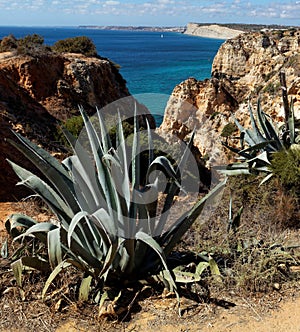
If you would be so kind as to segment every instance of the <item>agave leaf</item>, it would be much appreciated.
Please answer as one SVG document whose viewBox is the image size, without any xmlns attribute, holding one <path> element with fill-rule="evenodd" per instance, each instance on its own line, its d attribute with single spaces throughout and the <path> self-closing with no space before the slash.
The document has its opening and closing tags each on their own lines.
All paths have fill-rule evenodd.
<svg viewBox="0 0 300 332">
<path fill-rule="evenodd" d="M 133 136 L 132 153 L 132 187 L 135 189 L 139 189 L 140 181 L 140 142 L 139 123 L 137 117 L 137 106 L 135 103 L 134 118 L 134 132 Z"/>
<path fill-rule="evenodd" d="M 100 124 L 101 138 L 103 149 L 105 151 L 109 151 L 110 148 L 112 148 L 112 144 L 106 127 L 105 122 L 102 115 L 101 111 L 96 107 L 99 124 Z"/>
<path fill-rule="evenodd" d="M 177 267 L 178 268 L 173 269 L 173 275 L 174 273 L 176 283 L 181 283 L 185 284 L 199 282 L 201 278 L 193 273 L 185 271 L 183 271 Z"/>
<path fill-rule="evenodd" d="M 22 288 L 22 277 L 23 265 L 21 260 L 17 260 L 11 264 L 12 270 L 18 286 L 19 286 L 19 290 L 22 302 L 23 301 L 25 300 L 25 293 L 23 289 Z"/>
<path fill-rule="evenodd" d="M 104 194 L 104 198 L 107 204 L 108 212 L 112 219 L 116 218 L 115 215 L 116 215 L 120 222 L 123 223 L 123 217 L 121 205 L 116 185 L 110 171 L 109 166 L 105 165 L 103 160 L 104 152 L 106 153 L 108 151 L 103 151 L 100 140 L 94 127 L 83 110 L 84 109 L 80 109 L 84 122 L 89 139 L 89 141 L 92 151 L 93 156 L 97 170 L 98 179 L 101 186 Z"/>
<path fill-rule="evenodd" d="M 269 174 L 265 177 L 264 178 L 259 184 L 259 186 L 260 186 L 269 180 L 269 179 L 275 174 L 271 173 Z"/>
<path fill-rule="evenodd" d="M 106 299 L 109 299 L 109 296 L 107 291 L 105 291 L 101 296 L 99 303 L 99 316 L 101 312 L 101 310 Z"/>
<path fill-rule="evenodd" d="M 213 276 L 216 276 L 218 281 L 222 281 L 221 274 L 218 266 L 215 260 L 210 256 L 209 257 L 209 265 L 211 272 Z"/>
<path fill-rule="evenodd" d="M 177 290 L 177 287 L 172 275 L 168 268 L 165 256 L 164 251 L 160 245 L 153 238 L 147 234 L 143 232 L 137 232 L 136 236 L 136 240 L 140 240 L 146 244 L 156 252 L 160 259 L 162 263 L 167 274 L 169 283 L 170 283 L 174 290 Z"/>
<path fill-rule="evenodd" d="M 154 148 L 153 143 L 152 132 L 149 123 L 148 119 L 146 118 L 147 129 L 148 143 L 148 155 L 149 153 L 148 160 L 148 165 L 150 168 L 150 166 L 154 159 Z"/>
<path fill-rule="evenodd" d="M 247 152 L 258 151 L 263 149 L 267 147 L 268 147 L 268 145 L 274 142 L 274 140 L 272 141 L 266 141 L 258 143 L 245 149 L 240 151 L 239 154 L 241 155 Z"/>
<path fill-rule="evenodd" d="M 140 180 L 140 141 L 139 124 L 137 118 L 137 107 L 135 103 L 134 116 L 134 130 L 133 137 L 131 162 L 132 164 L 131 170 L 132 180 L 132 202 L 130 206 L 129 217 L 133 224 L 128 225 L 127 230 L 130 238 L 133 238 L 136 231 L 135 222 L 137 218 L 138 207 L 136 203 L 137 199 L 137 191 L 139 190 Z M 131 242 L 129 241 L 127 244 L 131 243 L 131 245 L 126 248 L 130 251 L 129 256 L 132 257 L 133 255 L 133 247 Z"/>
<path fill-rule="evenodd" d="M 98 181 L 97 177 L 95 175 L 95 169 L 92 160 L 90 156 L 87 152 L 82 146 L 79 141 L 74 137 L 65 129 L 63 129 L 63 132 L 73 149 L 75 155 L 78 159 L 77 164 L 78 162 L 77 169 L 81 169 L 83 179 L 87 179 L 86 180 L 87 183 L 96 184 L 95 187 L 97 187 L 101 194 L 101 197 L 105 197 L 101 186 Z M 63 163 L 68 167 L 69 171 L 73 172 L 72 164 L 68 165 L 68 157 Z M 80 164 L 82 166 L 79 166 L 79 162 Z"/>
<path fill-rule="evenodd" d="M 271 165 L 271 161 L 270 163 L 267 151 L 263 151 L 262 153 L 247 161 L 249 163 L 253 162 L 259 160 L 257 161 L 262 161 L 268 165 Z"/>
<path fill-rule="evenodd" d="M 151 250 L 147 244 L 143 242 L 139 241 L 136 241 L 135 250 L 135 267 L 137 270 L 145 264 L 145 260 L 150 260 L 150 258 L 149 251 Z M 152 236 L 152 234 L 149 235 Z"/>
<path fill-rule="evenodd" d="M 24 215 L 20 214 L 13 214 L 6 222 L 6 228 L 10 234 L 14 236 L 15 240 L 19 237 L 27 236 L 32 234 L 41 241 L 46 244 L 47 242 L 47 237 L 46 233 L 52 230 L 57 228 L 57 226 L 51 223 L 38 223 L 34 220 Z M 76 237 L 72 244 L 71 248 L 71 252 L 67 252 L 72 256 L 73 255 L 79 259 L 81 256 L 84 262 L 88 262 L 91 266 L 96 267 L 99 265 L 99 261 L 92 257 L 86 250 L 82 245 L 77 242 L 77 238 Z M 60 228 L 61 232 L 62 247 L 65 253 L 69 249 L 62 244 L 67 242 L 67 238 L 66 231 L 62 228 Z M 18 231 L 17 230 L 18 227 L 25 228 L 25 234 Z"/>
<path fill-rule="evenodd" d="M 108 270 L 111 266 L 112 263 L 115 258 L 116 255 L 118 251 L 119 245 L 117 238 L 110 246 L 105 259 L 102 269 L 100 273 L 100 276 L 103 276 Z"/>
<path fill-rule="evenodd" d="M 260 101 L 260 97 L 257 102 L 257 114 L 259 122 L 260 127 L 261 127 L 264 134 L 267 140 L 272 140 L 272 138 L 267 128 L 266 123 L 266 119 L 265 114 L 262 110 Z"/>
<path fill-rule="evenodd" d="M 272 120 L 273 119 L 269 116 L 268 115 L 269 119 L 267 119 L 267 114 L 266 117 L 266 123 L 272 135 L 272 140 L 276 141 L 275 142 L 270 144 L 273 146 L 273 150 L 279 151 L 277 150 L 285 149 L 284 143 L 283 143 L 282 139 L 280 139 L 279 135 L 279 131 L 276 126 Z"/>
<path fill-rule="evenodd" d="M 120 246 L 118 252 L 114 261 L 113 260 L 113 264 L 114 268 L 120 268 L 121 272 L 125 272 L 129 262 L 130 258 L 127 251 L 125 247 L 125 241 L 123 241 L 123 242 Z"/>
<path fill-rule="evenodd" d="M 92 219 L 98 227 L 102 229 L 105 233 L 107 237 L 106 242 L 110 243 L 110 244 L 115 241 L 115 240 L 118 235 L 117 224 L 116 226 L 115 221 L 107 212 L 107 211 L 102 208 L 94 212 L 91 216 Z"/>
<path fill-rule="evenodd" d="M 22 181 L 20 184 L 24 184 L 38 194 L 47 204 L 57 216 L 61 221 L 63 216 L 65 221 L 73 217 L 73 212 L 70 208 L 53 189 L 38 177 L 32 173 L 12 162 L 8 161 L 12 167 L 15 172 Z M 68 225 L 66 224 L 63 226 L 68 227 Z"/>
<path fill-rule="evenodd" d="M 12 269 L 14 276 L 16 280 L 17 285 L 20 287 L 22 287 L 22 274 L 23 268 L 22 259 L 19 259 L 11 264 Z"/>
<path fill-rule="evenodd" d="M 288 122 L 289 130 L 290 140 L 290 144 L 294 144 L 295 142 L 296 133 L 295 132 L 296 127 L 295 126 L 294 108 L 294 106 L 293 102 L 291 99 L 289 117 Z"/>
<path fill-rule="evenodd" d="M 72 173 L 73 177 L 74 185 L 80 206 L 82 210 L 93 212 L 95 210 L 100 206 L 104 206 L 104 201 L 102 193 L 98 185 L 96 174 L 94 169 L 90 170 L 88 173 L 87 170 L 82 164 L 77 156 L 70 156 L 62 162 L 68 167 Z M 91 160 L 89 158 L 90 164 L 92 164 Z"/>
<path fill-rule="evenodd" d="M 178 180 L 178 171 L 177 173 L 169 160 L 169 159 L 164 156 L 158 156 L 151 164 L 147 172 L 147 179 L 149 179 L 150 174 L 154 171 L 159 169 L 163 170 L 170 179 L 174 179 L 173 180 L 177 186 L 177 188 L 179 188 L 183 189 L 179 183 Z"/>
<path fill-rule="evenodd" d="M 249 146 L 253 146 L 258 144 L 262 142 L 258 139 L 257 134 L 254 130 L 250 129 L 245 129 L 244 134 L 245 132 L 245 134 L 244 138 L 247 143 Z"/>
<path fill-rule="evenodd" d="M 253 145 L 257 143 L 255 140 L 255 132 L 253 135 L 253 132 L 251 130 L 245 129 L 235 117 L 234 115 L 233 118 L 233 119 L 240 132 L 243 134 L 243 138 L 247 143 L 249 146 Z"/>
<path fill-rule="evenodd" d="M 48 262 L 38 257 L 34 256 L 24 256 L 19 259 L 17 264 L 18 273 L 26 268 L 34 269 L 40 271 L 47 273 L 51 271 L 51 270 L 50 266 Z M 20 280 L 16 282 L 18 283 L 18 286 L 20 281 Z M 20 276 L 17 277 L 20 278 Z M 16 262 L 12 263 L 13 264 Z"/>
<path fill-rule="evenodd" d="M 9 140 L 10 144 L 11 144 L 24 154 L 42 173 L 50 182 L 51 185 L 56 189 L 59 194 L 71 207 L 73 211 L 78 211 L 79 209 L 78 203 L 75 196 L 73 184 L 68 174 L 62 165 L 52 156 L 46 151 L 28 140 L 17 133 L 13 132 L 20 142 L 22 144 L 18 144 L 11 140 Z"/>
<path fill-rule="evenodd" d="M 254 116 L 250 102 L 250 100 L 249 99 L 248 107 L 251 121 L 251 125 L 253 129 L 255 136 L 254 140 L 258 143 L 264 142 L 265 140 L 265 136 L 264 138 L 260 130 L 254 117 Z"/>
<path fill-rule="evenodd" d="M 49 287 L 53 281 L 61 271 L 71 266 L 74 261 L 72 261 L 68 259 L 63 261 L 57 265 L 48 278 L 42 291 L 42 299 L 44 302 L 46 293 Z"/>
<path fill-rule="evenodd" d="M 93 125 L 82 108 L 80 108 L 80 112 L 83 118 L 86 131 L 89 139 L 89 143 L 92 150 L 93 159 L 94 159 L 97 171 L 98 179 L 103 193 L 108 206 L 109 213 L 112 215 L 113 211 L 117 211 L 115 189 L 112 183 L 111 184 L 112 179 L 109 173 L 107 168 L 103 163 L 102 159 L 104 154 L 99 138 L 95 129 Z"/>
<path fill-rule="evenodd" d="M 98 256 L 96 248 L 99 248 L 101 242 L 102 242 L 100 231 L 95 227 L 94 223 L 89 220 L 89 215 L 86 211 L 81 211 L 74 216 L 70 224 L 67 236 L 67 242 L 70 249 L 71 245 L 71 239 L 73 238 L 78 241 L 80 239 L 79 243 L 81 243 L 84 248 L 88 251 L 90 255 L 96 258 Z M 76 227 L 78 227 L 79 232 L 75 232 Z M 84 220 L 84 222 L 80 221 Z"/>
<path fill-rule="evenodd" d="M 196 268 L 195 275 L 199 278 L 201 279 L 202 274 L 205 270 L 206 269 L 209 267 L 209 262 L 200 262 L 197 266 Z"/>
<path fill-rule="evenodd" d="M 5 223 L 5 227 L 8 233 L 9 234 L 13 236 L 13 238 L 14 238 L 21 234 L 17 227 L 20 227 L 26 229 L 27 229 L 36 224 L 37 222 L 33 219 L 23 214 L 11 214 Z"/>
<path fill-rule="evenodd" d="M 49 261 L 52 269 L 54 269 L 62 260 L 62 252 L 60 234 L 60 228 L 56 228 L 49 231 L 47 236 L 48 240 L 48 251 Z"/>
<path fill-rule="evenodd" d="M 137 106 L 135 102 L 134 113 L 134 128 L 131 159 L 132 194 L 132 198 L 129 210 L 129 219 L 127 223 L 124 227 L 126 227 L 126 234 L 125 232 L 127 238 L 125 242 L 125 247 L 129 257 L 129 260 L 127 268 L 127 272 L 131 273 L 134 267 L 135 257 L 135 242 L 134 238 L 136 233 L 136 222 L 138 214 L 138 206 L 137 202 L 138 196 L 138 192 L 140 185 L 140 142 L 139 123 L 137 117 Z"/>
<path fill-rule="evenodd" d="M 79 301 L 87 301 L 89 297 L 89 295 L 91 288 L 91 284 L 93 277 L 89 275 L 82 279 L 81 284 L 79 288 Z"/>
<path fill-rule="evenodd" d="M 244 169 L 240 168 L 242 169 L 229 169 L 220 171 L 223 175 L 232 176 L 245 175 L 249 175 L 252 173 L 248 170 L 250 169 Z"/>
<path fill-rule="evenodd" d="M 32 235 L 36 233 L 46 233 L 50 232 L 50 231 L 58 228 L 57 226 L 51 223 L 47 222 L 43 222 L 41 223 L 37 223 L 33 225 L 29 228 L 23 233 L 16 237 L 15 240 L 18 240 L 19 238 L 28 236 Z"/>
<path fill-rule="evenodd" d="M 279 138 L 277 133 L 275 129 L 271 123 L 267 118 L 265 113 L 262 111 L 260 103 L 260 100 L 258 100 L 257 107 L 257 111 L 259 122 L 260 125 L 268 141 L 276 141 L 272 144 L 275 144 L 276 148 L 274 146 L 273 149 L 276 150 L 283 148 L 283 145 Z"/>
<path fill-rule="evenodd" d="M 237 163 L 229 164 L 225 169 L 222 165 L 222 167 L 216 167 L 215 170 L 219 173 L 225 175 L 231 176 L 244 174 L 249 175 L 250 173 L 250 169 L 249 164 L 245 162 L 246 163 Z"/>
<path fill-rule="evenodd" d="M 221 144 L 233 152 L 238 154 L 246 159 L 248 159 L 252 158 L 252 155 L 251 155 L 247 153 L 243 152 L 244 151 L 237 148 L 233 147 L 229 145 L 225 142 L 221 142 Z"/>
<path fill-rule="evenodd" d="M 128 162 L 127 157 L 125 140 L 122 123 L 119 111 L 118 114 L 117 135 L 117 138 L 118 142 L 117 149 L 119 158 L 121 166 L 122 176 L 123 176 L 122 189 L 123 200 L 121 200 L 121 204 L 125 199 L 125 208 L 123 205 L 123 212 L 126 217 L 129 214 L 131 195 L 130 188 L 130 184 L 128 168 Z"/>
<path fill-rule="evenodd" d="M 141 203 L 139 206 L 139 230 L 144 229 L 145 232 L 151 235 L 153 235 L 155 231 L 155 220 L 158 201 L 158 197 L 159 193 L 158 188 L 158 177 L 153 184 L 146 185 L 143 189 L 139 191 L 139 202 Z M 143 221 L 143 227 L 141 226 Z"/>
</svg>

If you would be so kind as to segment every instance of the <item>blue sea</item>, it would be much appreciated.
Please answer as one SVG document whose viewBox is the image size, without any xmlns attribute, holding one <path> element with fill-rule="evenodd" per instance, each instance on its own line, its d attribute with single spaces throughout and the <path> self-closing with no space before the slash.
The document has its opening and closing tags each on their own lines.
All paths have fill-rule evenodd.
<svg viewBox="0 0 300 332">
<path fill-rule="evenodd" d="M 18 38 L 35 33 L 44 37 L 45 44 L 52 45 L 58 40 L 76 36 L 87 36 L 91 38 L 96 46 L 99 55 L 110 59 L 121 67 L 120 72 L 126 81 L 130 92 L 141 102 L 145 104 L 156 117 L 157 125 L 162 121 L 163 113 L 168 99 L 175 86 L 189 77 L 193 77 L 199 80 L 203 80 L 210 77 L 212 62 L 223 40 L 203 38 L 185 35 L 180 33 L 169 32 L 165 33 L 142 31 L 115 31 L 95 29 L 72 28 L 38 27 L 0 27 L 0 39 L 10 34 Z"/>
</svg>

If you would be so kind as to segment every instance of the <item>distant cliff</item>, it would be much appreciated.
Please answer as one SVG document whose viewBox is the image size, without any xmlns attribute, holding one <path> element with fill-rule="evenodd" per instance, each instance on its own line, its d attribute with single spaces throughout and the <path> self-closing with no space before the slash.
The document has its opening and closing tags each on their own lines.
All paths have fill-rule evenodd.
<svg viewBox="0 0 300 332">
<path fill-rule="evenodd" d="M 220 39 L 224 39 L 224 40 L 228 39 L 233 38 L 243 33 L 244 33 L 244 31 L 231 28 L 225 26 L 221 26 L 216 24 L 206 25 L 195 23 L 188 23 L 186 29 L 184 33 L 190 35 L 191 35 L 208 38 Z"/>
<path fill-rule="evenodd" d="M 220 135 L 224 127 L 230 120 L 231 112 L 234 112 L 239 119 L 246 124 L 249 120 L 248 109 L 248 103 L 249 97 L 254 107 L 258 96 L 260 96 L 262 106 L 264 111 L 278 120 L 283 120 L 283 112 L 279 74 L 281 70 L 285 70 L 289 97 L 293 100 L 296 118 L 300 120 L 300 29 L 290 29 L 259 32 L 244 33 L 223 43 L 214 59 L 212 67 L 212 78 L 204 81 L 198 81 L 194 78 L 190 78 L 175 87 L 167 105 L 163 122 L 159 129 L 171 141 L 172 135 L 176 135 L 183 139 L 187 137 L 195 127 L 196 130 L 195 144 L 211 165 L 228 161 L 228 156 L 221 145 Z"/>
<path fill-rule="evenodd" d="M 51 52 L 41 52 L 34 55 L 17 55 L 13 52 L 2 52 L 0 56 L 0 173 L 0 201 L 21 197 L 24 193 L 23 186 L 19 187 L 15 186 L 17 179 L 5 159 L 8 158 L 26 166 L 26 159 L 6 142 L 7 138 L 13 137 L 10 130 L 13 129 L 51 151 L 56 151 L 55 135 L 57 131 L 57 123 L 78 114 L 78 106 L 81 105 L 90 114 L 95 114 L 96 106 L 100 108 L 116 100 L 130 95 L 125 82 L 118 70 L 109 60 L 95 57 L 87 57 L 81 54 L 58 54 Z M 154 120 L 150 116 L 150 122 L 154 127 Z"/>
</svg>

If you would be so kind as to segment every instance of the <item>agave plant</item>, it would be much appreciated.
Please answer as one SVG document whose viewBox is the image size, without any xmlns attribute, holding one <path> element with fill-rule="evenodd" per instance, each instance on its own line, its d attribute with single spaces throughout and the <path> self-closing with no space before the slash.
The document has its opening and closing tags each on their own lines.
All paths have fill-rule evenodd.
<svg viewBox="0 0 300 332">
<path fill-rule="evenodd" d="M 229 175 L 248 174 L 259 171 L 268 173 L 263 182 L 267 181 L 273 174 L 270 167 L 272 160 L 272 155 L 278 151 L 287 150 L 294 145 L 300 143 L 300 137 L 297 132 L 295 121 L 293 103 L 291 103 L 286 124 L 280 127 L 278 124 L 274 123 L 270 117 L 266 113 L 262 111 L 260 100 L 257 101 L 257 121 L 255 118 L 250 102 L 248 107 L 251 121 L 251 128 L 247 129 L 242 126 L 237 119 L 233 116 L 234 121 L 240 132 L 240 148 L 230 146 L 226 141 L 222 143 L 225 147 L 238 154 L 239 158 L 242 162 L 232 164 L 228 166 L 226 170 L 222 170 L 222 172 Z"/>
<path fill-rule="evenodd" d="M 182 189 L 179 182 L 180 171 L 185 164 L 193 142 L 193 135 L 187 145 L 179 163 L 175 168 L 166 157 L 160 156 L 154 159 L 151 132 L 149 125 L 147 129 L 149 165 L 146 184 L 142 185 L 140 177 L 140 131 L 135 110 L 133 140 L 131 152 L 126 145 L 121 118 L 119 114 L 116 133 L 117 149 L 113 147 L 101 113 L 97 109 L 98 131 L 81 108 L 80 111 L 84 122 L 90 153 L 65 129 L 64 133 L 73 150 L 73 154 L 61 163 L 44 150 L 15 132 L 17 142 L 9 141 L 12 145 L 25 155 L 39 170 L 43 175 L 43 179 L 9 160 L 15 172 L 21 180 L 20 184 L 27 186 L 45 201 L 57 218 L 57 224 L 51 221 L 39 223 L 27 216 L 20 214 L 14 214 L 6 221 L 6 229 L 17 240 L 33 236 L 47 245 L 48 260 L 37 255 L 32 257 L 22 257 L 11 264 L 19 285 L 21 285 L 21 274 L 24 266 L 51 272 L 43 290 L 43 299 L 50 284 L 62 270 L 72 265 L 84 272 L 80 293 L 83 299 L 87 299 L 92 280 L 100 286 L 114 279 L 123 284 L 147 279 L 154 274 L 170 289 L 178 293 L 176 273 L 168 268 L 167 257 L 200 214 L 207 200 L 217 195 L 225 185 L 226 179 L 213 189 L 203 198 L 197 201 L 192 208 L 177 218 L 170 228 L 165 227 L 175 195 Z M 162 213 L 158 217 L 159 185 L 158 176 L 149 176 L 157 169 L 162 169 L 168 176 L 170 184 L 163 204 Z M 201 273 L 209 264 L 202 264 L 189 280 L 198 281 Z M 212 267 L 214 262 L 210 260 Z"/>
</svg>

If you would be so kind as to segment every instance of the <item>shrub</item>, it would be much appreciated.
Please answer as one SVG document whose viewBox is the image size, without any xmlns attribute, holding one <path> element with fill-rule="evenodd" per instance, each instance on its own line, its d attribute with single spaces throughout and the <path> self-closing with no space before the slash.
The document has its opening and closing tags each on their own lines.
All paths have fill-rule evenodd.
<svg viewBox="0 0 300 332">
<path fill-rule="evenodd" d="M 44 38 L 41 36 L 37 34 L 31 34 L 33 35 L 28 35 L 24 37 L 19 39 L 18 41 L 18 45 L 21 46 L 30 47 L 34 47 L 45 44 L 44 43 Z"/>
<path fill-rule="evenodd" d="M 18 55 L 19 54 L 29 54 L 36 53 L 42 51 L 44 51 L 43 52 L 47 50 L 46 46 L 44 44 L 44 38 L 41 36 L 37 34 L 32 34 L 19 39 L 17 39 L 12 35 L 10 35 L 5 37 L 1 40 L 0 49 L 1 52 L 17 50 Z"/>
<path fill-rule="evenodd" d="M 300 193 L 300 145 L 294 145 L 288 150 L 279 151 L 273 154 L 272 159 L 271 167 L 272 171 L 275 175 L 279 177 L 283 185 L 288 188 L 293 188 Z"/>
<path fill-rule="evenodd" d="M 75 37 L 69 38 L 62 40 L 57 41 L 53 46 L 52 48 L 55 52 L 62 53 L 78 53 L 83 54 L 87 56 L 97 56 L 97 52 L 96 47 L 91 39 L 85 36 L 78 36 L 80 37 Z"/>
<path fill-rule="evenodd" d="M 0 52 L 6 52 L 15 50 L 17 47 L 17 40 L 12 34 L 10 35 L 5 37 L 1 40 L 0 47 Z"/>
<path fill-rule="evenodd" d="M 81 116 L 73 116 L 62 123 L 62 126 L 67 130 L 77 139 L 79 135 L 82 130 L 84 125 L 83 120 Z M 60 127 L 58 127 L 57 132 L 54 136 L 55 136 L 56 140 L 66 147 L 69 146 L 68 142 L 63 133 L 63 129 Z"/>
</svg>

